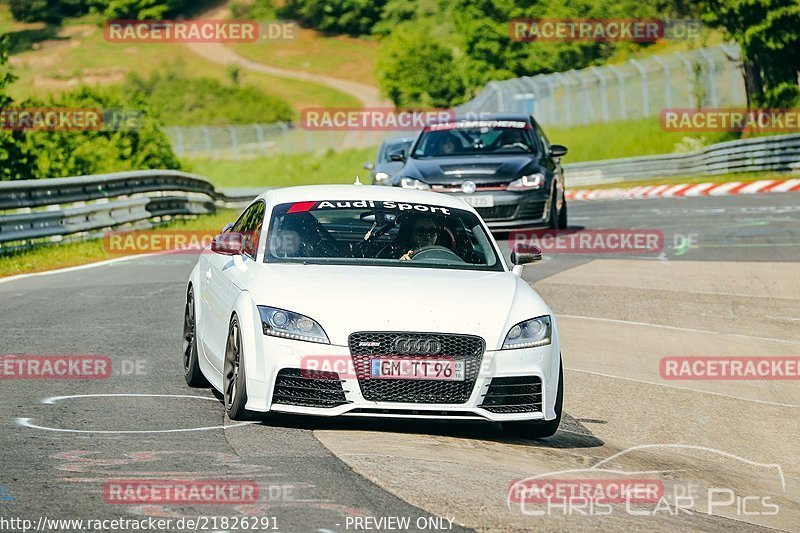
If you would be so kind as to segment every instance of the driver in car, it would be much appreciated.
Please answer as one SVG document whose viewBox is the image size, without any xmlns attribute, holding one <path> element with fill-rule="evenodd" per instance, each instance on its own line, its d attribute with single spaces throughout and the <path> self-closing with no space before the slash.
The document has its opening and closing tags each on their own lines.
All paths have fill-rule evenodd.
<svg viewBox="0 0 800 533">
<path fill-rule="evenodd" d="M 301 247 L 301 241 L 299 233 L 297 231 L 290 229 L 283 229 L 282 231 L 273 237 L 270 243 L 270 250 L 273 256 L 284 258 L 298 257 Z"/>
<path fill-rule="evenodd" d="M 414 254 L 427 247 L 436 245 L 441 231 L 440 227 L 432 217 L 422 216 L 415 219 L 410 236 L 410 246 L 412 247 L 399 258 L 401 260 L 410 260 Z"/>
<path fill-rule="evenodd" d="M 522 130 L 516 129 L 508 129 L 502 133 L 495 144 L 495 148 L 510 148 L 514 147 L 526 150 L 529 148 Z"/>
</svg>

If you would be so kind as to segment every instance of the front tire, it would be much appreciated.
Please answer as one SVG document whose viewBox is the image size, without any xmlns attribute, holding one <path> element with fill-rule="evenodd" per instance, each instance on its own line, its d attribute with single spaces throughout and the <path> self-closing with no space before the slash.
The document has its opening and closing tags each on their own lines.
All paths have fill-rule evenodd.
<svg viewBox="0 0 800 533">
<path fill-rule="evenodd" d="M 246 420 L 249 414 L 245 407 L 247 399 L 245 368 L 243 357 L 241 329 L 235 314 L 230 323 L 228 337 L 226 344 L 223 379 L 223 387 L 224 403 L 227 414 L 231 420 Z"/>
<path fill-rule="evenodd" d="M 559 214 L 558 221 L 559 229 L 568 229 L 568 216 L 567 203 L 565 198 L 562 203 L 562 207 L 560 211 L 559 210 Z"/>
<path fill-rule="evenodd" d="M 547 228 L 552 230 L 556 230 L 560 229 L 559 220 L 559 213 L 557 207 L 557 192 L 555 189 L 551 197 L 550 204 L 549 215 L 548 219 Z"/>
<path fill-rule="evenodd" d="M 199 358 L 197 346 L 196 319 L 193 289 L 194 288 L 190 287 L 187 294 L 185 312 L 183 335 L 183 362 L 185 379 L 187 384 L 191 387 L 202 388 L 209 388 L 211 384 L 207 381 L 199 367 Z"/>
<path fill-rule="evenodd" d="M 553 435 L 557 432 L 562 417 L 563 397 L 563 366 L 561 361 L 559 367 L 560 372 L 555 406 L 556 418 L 549 421 L 503 422 L 502 427 L 505 432 L 518 436 L 533 439 L 540 439 L 549 437 Z"/>
</svg>

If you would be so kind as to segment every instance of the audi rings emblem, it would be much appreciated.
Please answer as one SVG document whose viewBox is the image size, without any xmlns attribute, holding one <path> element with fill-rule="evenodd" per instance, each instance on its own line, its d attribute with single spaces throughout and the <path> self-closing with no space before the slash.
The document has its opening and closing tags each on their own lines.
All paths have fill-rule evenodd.
<svg viewBox="0 0 800 533">
<path fill-rule="evenodd" d="M 393 347 L 395 352 L 399 354 L 428 355 L 434 355 L 440 353 L 442 349 L 442 345 L 438 340 L 432 339 L 405 337 L 400 337 L 395 340 Z"/>
</svg>

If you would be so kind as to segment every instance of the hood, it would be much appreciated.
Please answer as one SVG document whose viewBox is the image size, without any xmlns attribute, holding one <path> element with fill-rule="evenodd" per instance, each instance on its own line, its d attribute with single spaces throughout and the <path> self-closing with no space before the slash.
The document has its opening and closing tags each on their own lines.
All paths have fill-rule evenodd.
<svg viewBox="0 0 800 533">
<path fill-rule="evenodd" d="M 439 184 L 444 185 L 461 183 L 466 180 L 474 181 L 477 185 L 486 184 L 508 183 L 526 174 L 538 171 L 537 158 L 532 155 L 502 155 L 504 156 L 468 157 L 448 157 L 425 159 L 409 159 L 403 171 L 403 175 L 423 181 L 429 184 Z"/>
<path fill-rule="evenodd" d="M 425 268 L 354 266 L 262 264 L 250 266 L 251 274 L 245 277 L 251 297 L 256 305 L 269 305 L 303 314 L 317 321 L 326 332 L 332 344 L 346 347 L 350 333 L 361 331 L 388 331 L 437 332 L 479 335 L 485 339 L 488 350 L 496 349 L 510 327 L 521 320 L 549 313 L 549 309 L 530 286 L 511 272 L 478 272 Z"/>
</svg>

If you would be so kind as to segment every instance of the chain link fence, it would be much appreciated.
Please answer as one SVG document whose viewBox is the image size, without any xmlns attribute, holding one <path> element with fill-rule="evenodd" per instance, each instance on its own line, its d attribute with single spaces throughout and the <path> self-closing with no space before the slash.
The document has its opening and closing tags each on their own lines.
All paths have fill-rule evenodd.
<svg viewBox="0 0 800 533">
<path fill-rule="evenodd" d="M 464 112 L 518 112 L 532 114 L 544 125 L 563 127 L 658 116 L 665 108 L 731 107 L 745 107 L 746 103 L 744 79 L 740 68 L 741 54 L 737 47 L 726 45 L 629 61 L 619 64 L 491 82 L 476 98 L 458 109 Z"/>
<path fill-rule="evenodd" d="M 505 112 L 533 114 L 544 126 L 564 127 L 658 116 L 664 108 L 746 107 L 746 97 L 744 81 L 740 66 L 741 51 L 733 45 L 720 45 L 715 47 L 640 59 L 617 64 L 492 82 L 474 99 L 456 108 L 457 113 Z M 292 124 L 279 123 L 229 126 L 185 127 L 168 128 L 167 133 L 177 154 L 181 156 L 226 159 L 244 159 L 285 154 L 310 153 L 320 154 L 332 150 L 377 146 L 383 139 L 413 135 L 417 131 L 309 131 Z"/>
</svg>

